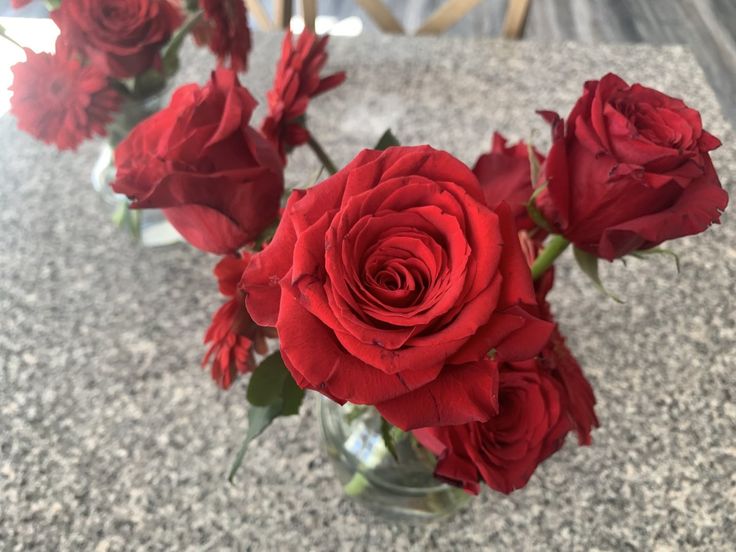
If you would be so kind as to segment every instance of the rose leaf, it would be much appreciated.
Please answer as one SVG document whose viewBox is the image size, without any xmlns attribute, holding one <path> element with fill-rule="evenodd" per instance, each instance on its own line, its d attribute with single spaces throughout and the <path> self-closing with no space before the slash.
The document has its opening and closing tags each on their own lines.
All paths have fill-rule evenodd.
<svg viewBox="0 0 736 552">
<path fill-rule="evenodd" d="M 387 129 L 381 137 L 374 148 L 376 150 L 382 151 L 390 147 L 397 146 L 401 144 L 393 134 L 390 129 Z"/>
<path fill-rule="evenodd" d="M 582 250 L 576 247 L 573 248 L 575 258 L 578 264 L 583 271 L 591 280 L 601 292 L 608 296 L 618 303 L 623 303 L 623 301 L 614 294 L 605 288 L 600 278 L 598 268 L 598 257 Z"/>
</svg>

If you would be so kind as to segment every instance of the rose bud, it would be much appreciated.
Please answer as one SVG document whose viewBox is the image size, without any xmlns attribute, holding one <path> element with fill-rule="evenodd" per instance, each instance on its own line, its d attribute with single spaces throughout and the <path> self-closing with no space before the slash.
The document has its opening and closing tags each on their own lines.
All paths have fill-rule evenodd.
<svg viewBox="0 0 736 552">
<path fill-rule="evenodd" d="M 257 324 L 277 327 L 284 361 L 299 386 L 316 390 L 339 402 L 374 405 L 389 422 L 403 429 L 486 420 L 496 412 L 497 364 L 487 356 L 492 349 L 497 359 L 520 360 L 535 356 L 547 341 L 553 326 L 535 316 L 537 307 L 529 269 L 521 251 L 512 215 L 504 203 L 494 210 L 485 205 L 478 181 L 468 167 L 447 153 L 423 146 L 363 151 L 346 167 L 314 188 L 293 191 L 272 242 L 252 258 L 241 279 L 248 310 Z"/>
<path fill-rule="evenodd" d="M 217 69 L 204 87 L 186 85 L 176 91 L 168 107 L 139 124 L 116 149 L 117 176 L 112 189 L 133 199 L 132 208 L 160 208 L 171 223 L 191 244 L 205 251 L 220 254 L 232 253 L 253 240 L 277 218 L 283 186 L 283 169 L 277 150 L 249 124 L 256 102 L 231 70 Z"/>
<path fill-rule="evenodd" d="M 561 234 L 581 250 L 611 261 L 636 250 L 652 248 L 664 241 L 701 232 L 717 221 L 727 204 L 728 196 L 721 186 L 708 152 L 718 147 L 720 142 L 702 128 L 700 114 L 679 100 L 638 84 L 628 85 L 616 75 L 608 74 L 599 81 L 586 82 L 583 93 L 564 124 L 555 113 L 542 113 L 553 125 L 553 145 L 543 166 L 541 182 L 547 183 L 535 202 L 554 232 Z"/>
</svg>

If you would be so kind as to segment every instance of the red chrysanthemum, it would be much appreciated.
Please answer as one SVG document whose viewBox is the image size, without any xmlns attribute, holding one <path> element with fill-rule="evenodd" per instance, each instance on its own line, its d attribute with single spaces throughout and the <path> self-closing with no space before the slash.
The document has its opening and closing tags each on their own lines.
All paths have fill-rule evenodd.
<svg viewBox="0 0 736 552">
<path fill-rule="evenodd" d="M 207 44 L 210 49 L 217 57 L 219 63 L 224 64 L 229 57 L 231 68 L 236 71 L 245 71 L 247 67 L 247 58 L 252 46 L 250 30 L 248 26 L 246 6 L 243 0 L 201 0 L 201 6 L 204 11 L 204 20 L 195 30 L 195 38 L 199 44 Z"/>
<path fill-rule="evenodd" d="M 285 163 L 287 152 L 294 147 L 308 142 L 309 134 L 304 124 L 304 119 L 310 99 L 339 85 L 344 81 L 346 76 L 344 72 L 339 72 L 324 78 L 320 78 L 320 72 L 327 60 L 326 48 L 329 36 L 318 37 L 306 29 L 294 45 L 291 32 L 287 33 L 283 41 L 282 54 L 278 64 L 272 89 L 267 94 L 269 112 L 262 124 L 261 131 L 278 149 Z"/>
<path fill-rule="evenodd" d="M 111 87 L 105 74 L 91 66 L 83 67 L 77 60 L 62 54 L 36 53 L 26 48 L 27 61 L 12 66 L 14 78 L 12 86 L 11 111 L 17 118 L 19 128 L 46 143 L 55 144 L 60 150 L 75 149 L 84 140 L 96 135 L 106 135 L 106 126 L 119 106 L 120 98 Z"/>
<path fill-rule="evenodd" d="M 209 364 L 212 377 L 221 388 L 227 389 L 238 375 L 251 371 L 255 366 L 253 351 L 264 355 L 267 351 L 266 337 L 273 337 L 272 331 L 255 324 L 246 311 L 242 292 L 237 287 L 243 272 L 250 259 L 249 253 L 243 253 L 241 257 L 228 256 L 221 259 L 214 270 L 221 293 L 230 299 L 217 310 L 205 335 L 204 341 L 209 347 L 203 359 L 203 368 Z"/>
</svg>

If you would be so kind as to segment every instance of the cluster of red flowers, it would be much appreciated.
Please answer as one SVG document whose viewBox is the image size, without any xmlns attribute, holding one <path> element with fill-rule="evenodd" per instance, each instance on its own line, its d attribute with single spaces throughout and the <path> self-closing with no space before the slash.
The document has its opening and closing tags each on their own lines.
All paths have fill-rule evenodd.
<svg viewBox="0 0 736 552">
<path fill-rule="evenodd" d="M 574 245 L 578 254 L 610 260 L 659 245 L 663 241 L 701 232 L 718 220 L 728 201 L 708 155 L 720 142 L 702 128 L 699 114 L 681 101 L 640 85 L 630 86 L 613 74 L 588 83 L 567 119 L 543 112 L 552 127 L 553 143 L 546 156 L 523 143 L 510 146 L 499 133 L 472 169 L 448 153 L 424 145 L 362 151 L 346 166 L 313 188 L 293 190 L 281 211 L 286 157 L 294 147 L 315 141 L 308 128 L 307 109 L 312 98 L 342 83 L 344 73 L 323 77 L 327 40 L 306 32 L 296 41 L 287 33 L 260 132 L 250 124 L 256 102 L 233 71 L 245 66 L 250 39 L 244 32 L 242 2 L 202 2 L 210 26 L 199 31 L 222 61 L 229 57 L 233 69 L 219 67 L 204 86 L 188 85 L 177 90 L 168 108 L 140 123 L 116 149 L 118 170 L 113 189 L 128 196 L 138 208 L 159 208 L 192 246 L 223 256 L 214 271 L 225 300 L 204 337 L 209 347 L 203 363 L 220 386 L 227 389 L 238 375 L 251 371 L 268 351 L 266 339 L 278 335 L 282 362 L 299 388 L 315 390 L 335 401 L 374 406 L 386 421 L 412 434 L 438 458 L 436 476 L 477 494 L 481 482 L 505 494 L 525 485 L 538 465 L 561 447 L 568 433 L 577 432 L 579 444 L 588 445 L 597 422 L 593 390 L 555 322 L 547 297 L 555 279 L 547 244 Z M 157 64 L 158 48 L 179 22 L 171 6 L 139 0 L 130 13 L 115 1 L 67 0 L 55 18 L 66 26 L 65 44 L 120 77 Z M 83 111 L 69 115 L 57 101 L 52 126 L 37 134 L 68 146 L 76 134 L 99 133 L 101 113 L 115 101 L 104 88 L 104 74 L 69 57 L 60 78 L 48 78 L 33 95 L 18 93 L 15 106 L 32 104 L 50 90 L 63 94 L 67 105 L 84 94 Z M 84 19 L 84 13 L 133 21 L 129 29 L 141 51 L 107 47 L 110 39 Z M 62 76 L 75 71 L 75 86 L 64 84 Z M 156 20 L 141 26 L 140 13 Z M 88 43 L 74 36 L 90 35 Z"/>
<path fill-rule="evenodd" d="M 229 299 L 215 314 L 204 341 L 211 345 L 203 363 L 211 366 L 212 378 L 225 389 L 235 377 L 253 368 L 253 352 L 264 353 L 264 340 L 271 332 L 267 327 L 255 325 L 247 315 L 241 295 L 233 291 L 251 255 L 242 248 L 257 240 L 262 232 L 277 219 L 284 186 L 284 158 L 279 153 L 295 146 L 293 136 L 297 126 L 306 134 L 305 115 L 310 98 L 344 81 L 344 73 L 321 79 L 320 73 L 326 61 L 327 36 L 319 39 L 307 30 L 294 46 L 291 34 L 286 35 L 272 90 L 269 94 L 269 111 L 261 127 L 265 129 L 274 123 L 274 133 L 260 132 L 250 124 L 256 101 L 240 83 L 235 71 L 221 67 L 212 73 L 210 81 L 203 86 L 187 85 L 176 90 L 168 107 L 139 124 L 116 149 L 117 176 L 112 188 L 132 199 L 134 208 L 160 208 L 171 223 L 190 244 L 206 252 L 227 255 L 215 270 L 223 294 Z"/>
<path fill-rule="evenodd" d="M 569 432 L 576 432 L 581 445 L 591 444 L 591 430 L 598 426 L 593 390 L 558 327 L 546 298 L 555 278 L 551 268 L 532 277 L 550 234 L 588 254 L 610 260 L 679 237 L 700 232 L 718 220 L 728 201 L 708 154 L 719 142 L 702 128 L 698 113 L 678 100 L 639 85 L 629 86 L 613 74 L 589 83 L 566 121 L 544 112 L 553 129 L 553 146 L 545 156 L 522 143 L 511 146 L 496 133 L 490 151 L 480 156 L 472 170 L 448 153 L 425 146 L 364 150 L 349 164 L 313 188 L 292 190 L 273 235 L 268 231 L 277 218 L 287 153 L 310 138 L 305 111 L 311 98 L 343 81 L 344 73 L 322 78 L 326 41 L 306 32 L 295 44 L 287 33 L 260 134 L 249 125 L 254 102 L 232 73 L 220 68 L 203 88 L 192 85 L 179 90 L 168 108 L 140 125 L 118 149 L 119 169 L 114 189 L 130 196 L 138 207 L 160 207 L 190 243 L 206 251 L 227 255 L 215 270 L 226 302 L 215 315 L 206 337 L 213 378 L 226 389 L 235 377 L 256 367 L 255 354 L 265 354 L 265 337 L 278 334 L 282 361 L 299 388 L 316 390 L 337 402 L 374 406 L 389 423 L 409 432 L 438 458 L 435 476 L 477 494 L 481 483 L 506 494 L 525 485 L 539 464 L 560 448 Z"/>
<path fill-rule="evenodd" d="M 20 128 L 44 142 L 56 145 L 60 149 L 76 149 L 81 142 L 95 135 L 105 135 L 107 125 L 114 117 L 122 101 L 137 94 L 123 83 L 152 71 L 159 73 L 161 82 L 165 82 L 166 70 L 163 64 L 162 52 L 185 21 L 185 14 L 178 0 L 65 0 L 50 15 L 61 31 L 56 54 L 38 54 L 26 49 L 27 61 L 14 65 L 13 97 L 10 111 L 17 117 Z M 205 41 L 223 64 L 228 58 L 233 69 L 245 70 L 251 45 L 245 5 L 242 0 L 220 1 L 202 0 L 202 24 L 206 37 Z M 18 8 L 28 4 L 30 0 L 13 0 L 13 7 Z"/>
</svg>

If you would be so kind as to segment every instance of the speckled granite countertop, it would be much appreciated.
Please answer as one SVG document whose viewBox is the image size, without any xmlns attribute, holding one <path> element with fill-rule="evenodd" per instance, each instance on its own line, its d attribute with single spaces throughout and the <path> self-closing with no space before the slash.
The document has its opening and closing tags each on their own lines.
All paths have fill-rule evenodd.
<svg viewBox="0 0 736 552">
<path fill-rule="evenodd" d="M 706 235 L 679 241 L 683 273 L 678 277 L 668 259 L 605 266 L 604 279 L 627 303 L 622 306 L 602 299 L 565 258 L 553 300 L 559 318 L 597 391 L 601 423 L 592 447 L 579 449 L 573 442 L 539 469 L 526 488 L 508 498 L 488 491 L 453 519 L 426 526 L 393 526 L 377 520 L 343 498 L 320 446 L 313 397 L 300 418 L 280 420 L 251 451 L 234 487 L 225 477 L 246 425 L 245 385 L 220 393 L 199 368 L 202 333 L 219 300 L 211 271 L 215 259 L 181 245 L 155 250 L 138 248 L 115 230 L 86 179 L 99 144 L 88 144 L 76 155 L 55 153 L 16 131 L 13 119 L 0 118 L 0 550 L 89 550 L 523 550 L 730 549 L 736 541 L 736 300 L 736 226 L 731 215 Z M 373 37 L 333 41 L 330 66 L 349 70 L 348 83 L 313 104 L 313 130 L 341 163 L 391 126 L 404 143 L 432 143 L 471 163 L 496 129 L 548 145 L 548 132 L 533 110 L 548 107 L 568 112 L 584 81 L 611 70 L 682 97 L 702 112 L 706 127 L 726 143 L 713 157 L 726 184 L 736 176 L 736 139 L 721 116 L 714 97 L 693 57 L 682 48 L 549 46 L 526 43 Z M 279 46 L 279 36 L 257 36 L 251 71 L 244 80 L 259 96 L 268 87 Z M 203 81 L 212 62 L 206 53 L 191 51 L 180 78 Z M 297 184 L 317 167 L 307 151 L 298 153 L 290 165 L 289 181 Z"/>
</svg>

